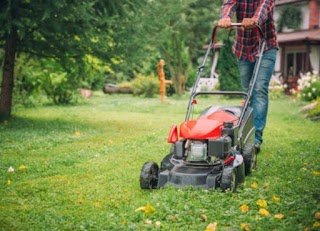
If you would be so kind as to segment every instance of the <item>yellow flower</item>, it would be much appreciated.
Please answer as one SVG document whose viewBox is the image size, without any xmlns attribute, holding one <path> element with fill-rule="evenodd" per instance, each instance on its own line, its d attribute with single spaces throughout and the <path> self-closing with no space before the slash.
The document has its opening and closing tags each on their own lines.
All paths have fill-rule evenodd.
<svg viewBox="0 0 320 231">
<path fill-rule="evenodd" d="M 278 203 L 280 200 L 280 198 L 278 197 L 273 196 L 272 199 L 273 202 Z"/>
<path fill-rule="evenodd" d="M 240 206 L 240 211 L 243 213 L 248 211 L 249 209 L 249 207 L 245 204 L 244 204 Z"/>
<path fill-rule="evenodd" d="M 268 182 L 264 184 L 264 188 L 269 188 L 270 184 L 270 182 L 269 184 Z"/>
<path fill-rule="evenodd" d="M 268 216 L 269 214 L 269 213 L 266 209 L 262 208 L 260 209 L 259 210 L 259 214 L 263 215 L 264 216 Z"/>
<path fill-rule="evenodd" d="M 21 171 L 25 171 L 26 170 L 26 166 L 22 165 L 19 167 L 20 172 Z"/>
<path fill-rule="evenodd" d="M 268 205 L 266 200 L 259 199 L 256 204 L 260 207 L 264 208 L 268 206 L 266 205 Z"/>
<path fill-rule="evenodd" d="M 6 182 L 7 185 L 10 185 L 11 183 L 12 182 L 8 179 Z"/>
<path fill-rule="evenodd" d="M 128 223 L 126 222 L 128 221 L 124 220 L 122 222 L 123 225 L 126 225 Z"/>
<path fill-rule="evenodd" d="M 241 223 L 240 225 L 240 229 L 243 230 L 250 231 L 250 226 L 244 223 Z"/>
<path fill-rule="evenodd" d="M 281 219 L 285 216 L 284 215 L 280 213 L 275 215 L 274 214 L 274 218 Z"/>
<path fill-rule="evenodd" d="M 258 184 L 255 182 L 250 186 L 253 188 L 258 188 Z"/>
<path fill-rule="evenodd" d="M 315 176 L 320 176 L 320 171 L 314 171 L 313 174 Z"/>
<path fill-rule="evenodd" d="M 82 134 L 78 131 L 76 131 L 75 134 L 76 136 L 80 136 Z"/>
</svg>

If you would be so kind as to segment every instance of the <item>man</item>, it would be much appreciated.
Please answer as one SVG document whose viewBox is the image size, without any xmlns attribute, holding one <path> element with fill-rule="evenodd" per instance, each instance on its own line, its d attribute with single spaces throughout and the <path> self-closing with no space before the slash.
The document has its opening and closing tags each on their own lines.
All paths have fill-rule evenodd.
<svg viewBox="0 0 320 231">
<path fill-rule="evenodd" d="M 235 12 L 237 21 L 241 23 L 242 28 L 237 31 L 235 40 L 232 49 L 238 59 L 238 67 L 240 74 L 241 83 L 243 91 L 247 92 L 255 64 L 255 57 L 258 53 L 260 35 L 255 25 L 259 25 L 262 29 L 264 33 L 266 44 L 256 82 L 253 91 L 253 98 L 252 105 L 254 112 L 254 125 L 256 129 L 255 136 L 255 143 L 256 153 L 260 152 L 260 146 L 263 141 L 263 133 L 266 123 L 268 108 L 268 90 L 269 84 L 274 68 L 278 46 L 277 37 L 273 15 L 275 4 L 275 0 L 224 0 L 221 10 L 221 15 L 217 26 L 224 28 L 229 28 L 231 25 L 231 20 Z"/>
</svg>

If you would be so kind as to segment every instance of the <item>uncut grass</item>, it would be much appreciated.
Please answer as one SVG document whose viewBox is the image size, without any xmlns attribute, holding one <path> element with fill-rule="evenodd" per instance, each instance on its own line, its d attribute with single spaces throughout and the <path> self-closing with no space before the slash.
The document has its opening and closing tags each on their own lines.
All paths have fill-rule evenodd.
<svg viewBox="0 0 320 231">
<path fill-rule="evenodd" d="M 56 230 L 84 229 L 93 230 L 156 230 L 155 222 L 160 221 L 162 230 L 204 230 L 209 223 L 217 222 L 219 230 L 239 230 L 240 223 L 246 223 L 254 230 L 303 230 L 307 227 L 311 230 L 315 222 L 313 215 L 319 208 L 319 176 L 314 176 L 314 172 L 319 170 L 319 157 L 320 147 L 318 139 L 320 131 L 319 124 L 304 120 L 299 112 L 298 104 L 287 98 L 271 101 L 268 126 L 265 132 L 265 140 L 258 161 L 259 169 L 246 179 L 246 184 L 240 186 L 237 194 L 214 191 L 169 188 L 150 191 L 141 190 L 139 184 L 139 176 L 142 165 L 147 161 L 155 161 L 159 164 L 171 147 L 165 142 L 170 126 L 183 120 L 186 112 L 187 98 L 168 98 L 165 104 L 160 104 L 158 99 L 135 98 L 130 96 L 111 96 L 98 94 L 83 105 L 63 107 L 49 106 L 27 109 L 19 109 L 8 123 L 0 126 L 1 153 L 0 158 L 0 230 Z M 259 198 L 268 201 L 269 216 L 259 215 L 256 203 Z M 145 216 L 142 211 L 134 212 L 138 207 L 145 206 L 149 202 L 156 211 Z M 210 104 L 221 103 L 206 98 L 201 100 L 204 107 Z M 245 203 L 250 207 L 248 212 L 242 213 L 239 208 Z M 285 214 L 283 219 L 275 219 L 274 215 L 280 213 Z M 10 165 L 16 169 L 15 173 L 6 173 Z M 22 165 L 28 166 L 24 173 L 17 169 Z M 272 202 L 273 196 L 281 198 L 278 203 Z M 147 218 L 154 223 L 150 225 L 145 224 Z M 239 100 L 225 101 L 234 104 Z M 256 188 L 250 187 L 254 183 L 258 184 Z M 7 180 L 11 181 L 10 185 L 5 184 Z"/>
</svg>

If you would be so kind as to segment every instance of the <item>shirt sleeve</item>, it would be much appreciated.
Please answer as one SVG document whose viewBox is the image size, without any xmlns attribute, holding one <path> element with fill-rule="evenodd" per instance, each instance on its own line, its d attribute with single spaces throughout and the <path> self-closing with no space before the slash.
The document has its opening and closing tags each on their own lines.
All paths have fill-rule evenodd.
<svg viewBox="0 0 320 231">
<path fill-rule="evenodd" d="M 220 18 L 232 18 L 233 15 L 235 11 L 237 2 L 236 0 L 224 0 L 223 3 L 222 8 L 221 6 L 221 11 Z"/>
<path fill-rule="evenodd" d="M 253 18 L 257 20 L 260 25 L 264 23 L 268 18 L 269 13 L 274 7 L 274 0 L 262 0 L 260 4 L 256 10 Z"/>
</svg>

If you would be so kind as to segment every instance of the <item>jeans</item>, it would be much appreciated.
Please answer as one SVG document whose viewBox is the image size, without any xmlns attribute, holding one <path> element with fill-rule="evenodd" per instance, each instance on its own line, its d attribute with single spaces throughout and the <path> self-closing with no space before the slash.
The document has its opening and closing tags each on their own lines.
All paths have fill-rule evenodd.
<svg viewBox="0 0 320 231">
<path fill-rule="evenodd" d="M 254 125 L 256 129 L 255 136 L 255 143 L 261 144 L 263 141 L 262 137 L 263 135 L 263 131 L 266 125 L 268 109 L 268 92 L 269 84 L 274 68 L 276 60 L 277 49 L 270 49 L 272 50 L 265 51 L 261 60 L 261 62 L 253 92 L 252 104 L 254 116 Z M 238 60 L 238 67 L 239 69 L 242 88 L 243 91 L 248 92 L 249 84 L 252 77 L 253 72 L 256 61 L 251 63 L 249 60 Z"/>
</svg>

